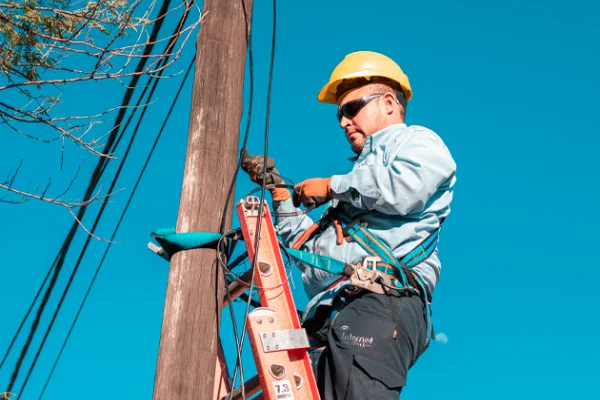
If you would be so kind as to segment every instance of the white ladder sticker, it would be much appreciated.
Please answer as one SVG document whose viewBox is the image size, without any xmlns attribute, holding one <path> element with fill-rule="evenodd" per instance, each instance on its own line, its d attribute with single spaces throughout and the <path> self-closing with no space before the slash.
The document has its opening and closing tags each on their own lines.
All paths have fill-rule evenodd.
<svg viewBox="0 0 600 400">
<path fill-rule="evenodd" d="M 280 381 L 274 381 L 273 384 L 276 397 L 277 400 L 293 400 L 294 398 L 292 386 L 289 380 L 282 380 Z"/>
</svg>

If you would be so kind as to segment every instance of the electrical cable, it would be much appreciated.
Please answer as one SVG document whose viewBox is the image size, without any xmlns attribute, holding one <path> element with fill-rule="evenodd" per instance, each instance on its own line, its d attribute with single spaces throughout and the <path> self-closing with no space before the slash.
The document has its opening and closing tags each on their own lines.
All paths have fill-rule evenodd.
<svg viewBox="0 0 600 400">
<path fill-rule="evenodd" d="M 82 250 L 59 301 L 56 309 L 52 317 L 49 325 L 27 374 L 19 395 L 23 394 L 32 372 L 43 349 L 50 332 L 53 326 L 64 301 L 69 291 L 75 276 L 81 264 L 83 258 L 92 239 L 92 236 L 88 235 Z M 109 189 L 109 193 L 112 192 L 115 186 L 124 165 L 127 159 L 137 133 L 137 129 L 139 126 L 139 121 L 136 129 L 132 135 L 127 149 L 124 155 Z M 100 210 L 90 231 L 93 235 L 101 219 L 107 203 L 106 202 L 101 205 Z M 148 97 L 152 95 L 156 85 L 155 85 Z M 140 119 L 143 117 L 144 110 Z M 154 84 L 158 83 L 157 79 Z"/>
<path fill-rule="evenodd" d="M 286 281 L 279 285 L 272 287 L 259 288 L 255 286 L 255 290 L 260 290 L 264 291 L 278 288 L 287 282 L 289 282 L 293 285 L 292 269 L 293 259 L 283 244 L 279 240 L 279 247 L 288 262 L 289 267 L 289 276 Z M 247 258 L 247 253 L 245 253 L 228 265 L 223 266 L 226 270 L 226 274 L 235 278 L 227 281 L 228 284 L 238 281 L 243 286 L 249 287 L 248 283 L 239 280 L 238 277 L 233 274 L 232 269 L 242 261 Z M 245 302 L 250 301 L 252 307 L 257 308 L 262 306 L 260 302 L 254 299 L 244 292 L 239 294 L 239 299 Z M 302 316 L 303 310 L 295 309 L 300 319 Z M 231 301 L 230 297 L 227 301 Z"/>
<path fill-rule="evenodd" d="M 296 211 L 292 212 L 273 212 L 272 215 L 276 217 L 290 217 L 304 215 L 317 208 L 313 206 L 302 210 L 300 209 Z M 285 188 L 293 190 L 295 186 L 287 184 L 271 184 L 266 186 L 267 189 L 280 188 Z M 249 193 L 245 196 L 249 196 L 261 190 L 261 187 L 257 187 L 248 192 Z"/>
<path fill-rule="evenodd" d="M 73 223 L 54 261 L 51 265 L 48 273 L 40 286 L 39 293 L 46 284 L 53 270 L 54 272 L 46 290 L 30 329 L 30 331 L 14 369 L 7 389 L 10 393 L 17 378 L 22 364 L 37 330 L 41 317 L 61 271 L 72 242 L 79 226 L 78 221 L 83 219 L 87 206 L 82 206 L 78 211 L 76 219 Z M 135 73 L 122 101 L 122 106 L 116 118 L 114 126 L 111 130 L 106 143 L 102 151 L 103 154 L 111 154 L 114 149 L 114 143 L 118 136 L 119 129 L 127 109 L 143 70 L 159 33 L 164 19 L 160 18 L 154 26 L 147 44 L 136 68 Z M 101 156 L 93 172 L 87 189 L 83 198 L 84 203 L 90 199 L 101 177 L 108 159 Z M 3 360 L 5 360 L 10 352 L 28 317 L 38 296 L 36 296 L 14 336 Z M 165 15 L 169 9 L 171 0 L 164 0 L 159 15 Z"/>
<path fill-rule="evenodd" d="M 245 0 L 241 0 L 242 8 L 244 15 L 246 43 L 248 56 L 249 70 L 249 102 L 247 114 L 247 120 L 244 137 L 242 145 L 242 149 L 246 148 L 250 129 L 253 105 L 254 85 L 253 55 L 252 48 L 251 23 L 248 19 L 248 13 L 246 7 Z M 233 177 L 230 185 L 221 218 L 221 222 L 219 231 L 223 238 L 225 234 L 226 217 L 229 206 L 233 196 L 236 179 L 241 166 L 241 153 L 240 153 Z M 225 283 L 225 292 L 228 303 L 237 352 L 238 360 L 241 360 L 241 345 L 238 338 L 238 333 L 237 324 L 230 293 L 229 286 Z M 222 251 L 220 244 L 217 248 L 217 260 L 220 265 L 222 261 Z M 233 249 L 230 249 L 230 253 L 228 258 L 232 255 Z M 235 385 L 235 377 L 230 384 Z M 251 15 L 254 15 L 251 8 Z M 241 375 L 243 380 L 243 371 Z M 231 391 L 229 397 L 231 400 Z M 249 298 L 251 301 L 251 293 Z"/>
<path fill-rule="evenodd" d="M 275 55 L 276 37 L 276 0 L 273 0 L 273 19 L 272 36 L 271 55 L 269 73 L 269 80 L 267 92 L 267 100 L 264 145 L 264 165 L 267 165 L 270 112 Z M 262 187 L 257 225 L 256 230 L 254 254 L 253 256 L 251 284 L 249 291 L 251 298 L 255 279 L 255 274 L 258 257 L 258 249 L 261 237 L 261 233 L 263 213 L 263 206 L 265 194 L 266 180 L 267 173 L 263 173 Z M 243 349 L 244 339 L 246 335 L 248 317 L 250 310 L 250 302 L 248 302 L 245 313 L 243 326 L 240 340 L 241 344 L 237 362 L 234 371 L 233 383 L 237 374 L 238 367 L 241 367 L 241 350 Z M 241 394 L 243 399 L 245 399 L 245 387 L 244 380 L 241 378 Z M 243 375 L 240 372 L 240 377 Z"/>
<path fill-rule="evenodd" d="M 5 362 L 16 340 L 26 321 L 42 291 L 51 274 L 53 269 L 52 268 L 48 270 L 47 274 L 37 292 L 34 298 L 20 324 L 10 343 L 6 352 L 0 364 L 0 370 Z M 55 259 L 53 266 L 56 261 Z"/>
<path fill-rule="evenodd" d="M 133 188 L 126 204 L 103 255 L 92 279 L 88 287 L 74 319 L 70 327 L 66 337 L 54 362 L 51 370 L 46 380 L 42 391 L 38 399 L 41 400 L 52 377 L 56 367 L 70 338 L 72 332 L 77 322 L 81 312 L 86 303 L 89 294 L 101 269 L 115 237 L 126 214 L 148 165 L 155 150 L 178 99 L 186 81 L 194 65 L 195 57 L 193 57 L 189 66 L 169 110 L 158 133 L 156 138 Z"/>
<path fill-rule="evenodd" d="M 93 236 L 88 235 L 85 243 L 72 272 L 48 327 L 23 384 L 20 394 L 23 393 L 33 370 L 41 353 L 63 303 L 84 257 L 90 242 Z M 114 177 L 109 189 L 109 193 L 113 191 L 119 178 L 125 163 L 131 150 L 147 108 L 144 108 L 133 132 L 128 145 L 121 162 Z M 105 201 L 102 205 L 90 232 L 94 233 L 101 219 L 107 203 Z M 148 99 L 151 98 L 160 80 L 155 78 L 151 91 L 148 95 Z M 159 79 L 164 70 L 161 70 L 158 76 Z M 168 58 L 164 58 L 164 63 L 166 63 Z"/>
<path fill-rule="evenodd" d="M 78 309 L 77 315 L 69 331 L 67 338 L 64 342 L 58 357 L 52 369 L 51 375 L 49 377 L 44 388 L 44 392 L 47 386 L 47 385 L 57 363 L 59 358 L 62 353 L 74 326 L 80 313 L 81 309 L 83 306 L 91 289 L 104 260 L 108 251 L 110 248 L 110 243 L 105 252 L 101 262 L 97 269 L 91 284 L 90 285 L 82 303 L 79 310 Z M 271 90 L 273 70 L 274 55 L 275 35 L 275 23 L 274 21 L 273 43 L 273 52 L 271 58 L 271 69 L 270 73 L 269 92 L 267 110 L 267 124 L 265 134 L 265 158 L 266 160 L 268 149 L 268 123 L 270 111 L 270 104 Z M 47 334 L 48 334 L 54 322 L 54 319 L 59 310 L 65 295 L 68 290 L 69 286 L 70 286 L 71 280 L 70 280 L 64 293 L 63 292 L 63 297 L 60 302 L 56 312 L 49 328 L 48 329 Z M 252 106 L 252 90 L 251 88 L 250 107 L 249 112 L 248 125 L 244 142 L 244 149 L 247 142 L 249 125 L 250 125 L 250 117 Z M 133 193 L 130 197 L 126 207 L 113 234 L 112 240 L 118 229 L 126 211 L 130 203 Z M 44 343 L 42 343 L 35 360 L 27 376 L 23 389 L 24 391 L 25 386 L 37 359 L 37 357 L 41 351 L 43 347 Z M 265 178 L 263 177 L 262 189 L 261 198 L 261 203 L 264 202 L 265 190 Z M 255 246 L 255 264 L 258 252 L 258 245 L 259 243 L 257 239 Z M 150 158 L 159 138 L 162 133 L 162 128 L 149 156 Z M 250 65 L 251 63 L 250 70 L 252 76 L 252 57 L 251 48 L 249 45 L 250 57 Z M 260 229 L 261 225 L 262 213 L 259 218 L 259 222 L 258 231 L 260 236 Z M 147 162 L 136 184 L 136 188 L 147 165 Z M 245 333 L 246 325 L 244 325 L 244 330 L 242 333 L 242 346 L 243 344 L 243 340 Z M 133 141 L 133 137 L 132 139 L 126 153 L 127 154 L 131 148 Z M 112 183 L 115 183 L 121 170 L 120 168 L 115 179 Z M 73 274 L 74 274 L 81 260 L 81 256 L 78 261 L 77 265 Z M 124 156 L 121 166 L 125 163 L 126 156 Z M 39 295 L 43 286 L 43 284 L 38 294 L 34 300 L 35 301 Z M 228 196 L 228 201 L 225 206 L 227 207 L 231 196 Z M 153 92 L 156 87 L 156 83 L 150 95 L 151 96 Z M 136 133 L 140 123 L 138 120 L 138 124 L 136 127 Z M 236 171 L 236 176 L 239 169 L 239 162 Z M 274 5 L 274 19 L 275 21 L 275 3 Z M 94 228 L 91 228 L 93 232 L 97 224 L 94 224 Z M 249 306 L 246 311 L 246 316 L 249 311 Z M 254 284 L 254 279 L 252 279 L 251 286 Z M 122 136 L 118 138 L 117 144 L 122 137 Z M 140 118 L 140 122 L 143 116 L 143 112 Z M 224 222 L 224 217 L 222 220 L 222 227 Z M 47 335 L 44 338 L 44 342 L 46 341 Z M 105 165 L 101 172 L 103 172 L 106 165 Z M 99 217 L 102 213 L 102 210 L 99 215 Z M 47 273 L 50 274 L 51 270 Z M 251 81 L 251 87 L 252 85 L 252 79 Z M 71 278 L 74 276 L 72 274 Z M 45 280 L 44 282 L 44 283 L 48 280 Z M 235 182 L 235 179 L 232 181 Z M 179 91 L 177 95 L 179 95 Z M 149 157 L 147 161 L 149 161 Z M 96 222 L 98 222 L 98 218 L 97 220 Z M 186 77 L 187 79 L 187 72 Z M 241 345 L 240 350 L 241 352 Z M 233 182 L 232 185 L 233 188 Z M 86 245 L 87 248 L 87 242 Z M 248 37 L 248 32 L 247 35 Z M 188 72 L 189 74 L 189 69 Z M 167 118 L 168 120 L 168 115 Z M 163 127 L 164 129 L 164 124 Z M 111 189 L 112 191 L 112 186 Z"/>
<path fill-rule="evenodd" d="M 238 277 L 232 272 L 233 264 L 238 263 L 247 258 L 247 253 L 240 255 L 232 264 L 227 265 L 223 262 L 221 258 L 218 259 L 226 275 L 226 278 L 229 278 L 228 283 L 236 282 L 240 285 L 248 288 L 251 287 L 251 284 L 246 282 Z M 267 291 L 274 290 L 280 288 L 288 282 L 290 278 L 286 278 L 286 280 L 279 284 L 274 286 L 265 287 L 254 285 L 254 290 L 261 291 Z M 238 228 L 229 231 L 219 239 L 217 246 L 221 246 L 224 239 L 235 234 L 242 230 Z M 291 260 L 288 252 L 284 248 L 285 252 L 287 258 L 289 262 Z M 227 301 L 230 301 L 229 297 Z"/>
<path fill-rule="evenodd" d="M 88 235 L 82 251 L 70 276 L 66 287 L 65 288 L 38 350 L 21 389 L 20 396 L 24 391 L 28 381 L 35 366 L 63 303 L 81 263 L 91 239 L 91 235 Z M 114 188 L 129 154 L 147 108 L 144 108 L 132 135 L 129 144 L 108 192 L 112 192 Z M 166 48 L 165 53 L 167 53 L 176 40 L 175 34 L 178 30 L 183 25 L 189 14 L 190 4 L 186 10 L 185 14 L 181 18 L 179 26 L 176 28 L 169 44 Z M 94 232 L 101 218 L 107 203 L 103 203 L 90 232 Z M 157 77 L 152 77 L 151 82 L 154 78 L 154 84 L 147 98 L 151 98 L 155 90 L 164 70 L 161 70 Z M 170 56 L 161 59 L 162 65 L 166 64 Z"/>
</svg>

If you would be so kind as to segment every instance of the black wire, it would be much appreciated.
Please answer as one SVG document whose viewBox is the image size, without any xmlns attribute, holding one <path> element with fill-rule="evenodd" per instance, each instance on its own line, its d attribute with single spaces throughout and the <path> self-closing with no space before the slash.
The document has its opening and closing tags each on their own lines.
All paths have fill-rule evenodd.
<svg viewBox="0 0 600 400">
<path fill-rule="evenodd" d="M 247 251 L 239 256 L 234 260 L 233 261 L 228 263 L 227 267 L 228 267 L 230 271 L 234 269 L 237 266 L 243 261 L 247 258 Z M 227 256 L 230 257 L 230 256 L 231 255 Z"/>
<path fill-rule="evenodd" d="M 39 357 L 53 326 L 64 301 L 89 245 L 93 236 L 88 235 L 85 243 L 60 299 L 52 318 L 28 372 L 19 395 L 22 395 Z M 142 121 L 148 108 L 144 108 L 141 114 L 137 124 L 132 134 L 127 148 L 123 156 L 120 164 L 114 177 L 108 192 L 112 192 L 114 189 L 130 152 Z M 93 235 L 100 221 L 106 206 L 108 202 L 103 202 L 99 212 L 90 231 Z M 152 96 L 164 71 L 164 69 L 158 73 L 157 77 L 151 77 L 150 81 L 155 80 L 148 97 L 149 100 Z M 168 61 L 169 57 L 166 57 L 161 60 L 164 66 Z M 179 25 L 180 27 L 188 15 L 187 11 Z M 174 29 L 177 30 L 179 26 Z"/>
<path fill-rule="evenodd" d="M 51 274 L 53 269 L 51 268 L 46 275 L 34 298 L 20 324 L 7 349 L 0 365 L 0 370 L 5 362 L 17 338 L 25 323 L 40 295 Z M 56 258 L 55 260 L 52 265 L 56 264 Z"/>
<path fill-rule="evenodd" d="M 86 241 L 68 281 L 59 301 L 59 302 L 37 352 L 31 365 L 28 372 L 19 395 L 22 395 L 25 390 L 26 386 L 43 348 L 60 310 L 77 272 L 81 264 L 83 258 L 92 239 L 92 235 L 88 235 Z M 130 139 L 128 146 L 109 189 L 109 193 L 113 191 L 125 163 L 127 159 L 137 133 L 138 124 Z M 107 204 L 107 202 L 103 202 L 99 212 L 90 231 L 93 235 L 97 227 Z M 155 84 L 149 96 L 152 96 L 158 80 L 155 80 Z M 146 110 L 145 108 L 140 119 L 143 118 L 143 114 Z"/>
<path fill-rule="evenodd" d="M 10 392 L 18 376 L 22 364 L 36 332 L 42 315 L 64 264 L 66 257 L 79 226 L 78 222 L 74 221 L 54 261 L 50 267 L 47 276 L 54 270 L 51 280 L 46 290 L 30 329 L 30 331 L 14 369 L 7 390 Z M 109 135 L 102 151 L 103 154 L 111 154 L 115 148 L 114 144 L 119 132 L 119 127 L 123 120 L 131 99 L 146 63 L 153 48 L 164 18 L 160 18 L 154 26 L 147 45 L 136 67 L 136 71 L 125 93 L 122 103 L 122 107 L 117 115 L 114 126 Z M 94 170 L 82 202 L 84 203 L 90 199 L 95 192 L 98 183 L 104 171 L 104 166 L 109 160 L 105 157 L 101 157 Z M 171 0 L 164 0 L 159 15 L 164 15 L 168 11 Z M 77 220 L 82 221 L 88 206 L 83 205 L 77 212 Z M 23 324 L 21 324 L 14 337 L 4 359 L 11 350 L 12 346 L 21 331 Z M 45 286 L 47 279 L 45 279 L 40 286 L 40 291 Z M 33 307 L 31 307 L 23 319 L 26 320 Z M 36 303 L 34 298 L 32 305 Z"/>
<path fill-rule="evenodd" d="M 53 288 L 59 273 L 64 263 L 68 251 L 77 229 L 78 224 L 74 222 L 72 229 L 52 264 L 36 295 L 24 317 L 7 350 L 3 362 L 7 358 L 24 324 L 25 323 L 50 275 L 56 266 L 59 266 L 58 270 L 56 271 L 43 299 L 32 327 L 33 334 L 37 329 L 39 322 L 38 316 L 41 316 L 46 304 L 52 292 L 51 286 Z M 33 335 L 30 333 L 27 342 L 22 351 L 21 358 L 27 353 Z M 138 108 L 149 86 L 145 86 L 134 107 Z M 126 131 L 136 112 L 132 112 L 129 116 L 122 132 Z M 114 150 L 124 135 L 120 135 L 112 146 Z M 99 176 L 103 175 L 107 165 L 105 161 L 101 169 L 100 168 Z M 15 370 L 19 370 L 22 361 L 20 357 Z M 89 196 L 86 194 L 83 201 L 89 200 Z M 79 213 L 77 218 L 81 220 L 83 212 L 80 217 Z M 95 182 L 96 186 L 100 179 L 99 177 Z M 68 243 L 65 248 L 65 243 Z"/>
<path fill-rule="evenodd" d="M 171 36 L 163 54 L 168 54 L 169 52 L 175 44 L 179 36 L 178 34 L 189 16 L 189 12 L 194 4 L 195 0 L 189 0 L 189 3 L 186 2 L 186 8 L 183 15 L 180 20 L 178 24 L 175 28 Z M 140 108 L 141 101 L 149 85 L 145 85 L 144 89 L 135 106 L 136 110 L 139 106 Z M 132 120 L 133 113 L 132 113 L 122 131 L 127 131 L 129 124 Z M 115 148 L 118 146 L 123 136 L 123 134 L 116 139 Z M 162 61 L 162 65 L 156 66 L 159 68 L 168 62 L 163 57 Z M 162 69 L 158 76 L 162 76 Z M 105 164 L 103 172 L 107 165 Z M 164 21 L 164 17 L 160 19 Z M 150 83 L 152 79 L 147 82 Z M 169 55 L 167 58 L 171 57 Z"/>
<path fill-rule="evenodd" d="M 264 165 L 267 165 L 268 151 L 269 125 L 274 66 L 276 38 L 276 0 L 273 0 L 273 17 L 272 40 L 271 56 L 269 74 L 269 81 L 267 93 L 267 102 L 265 128 L 264 147 Z M 249 292 L 251 298 L 255 280 L 255 274 L 258 257 L 258 249 L 261 237 L 261 233 L 263 213 L 263 206 L 265 194 L 266 178 L 267 174 L 265 173 L 261 184 L 262 188 L 256 232 L 255 240 L 254 259 L 252 265 L 252 274 Z M 239 357 L 242 349 L 243 349 L 244 339 L 246 335 L 248 318 L 250 310 L 250 302 L 248 302 L 245 313 L 243 329 L 242 330 L 240 350 L 238 354 Z M 243 379 L 241 379 L 241 390 L 242 398 L 245 399 L 245 387 Z M 235 378 L 237 370 L 236 364 L 233 381 L 235 382 Z M 237 364 L 241 365 L 241 356 Z"/>
<path fill-rule="evenodd" d="M 242 149 L 246 148 L 250 129 L 253 105 L 254 83 L 253 56 L 252 48 L 251 21 L 248 20 L 248 14 L 246 7 L 245 0 L 241 0 L 242 7 L 244 15 L 246 43 L 248 56 L 249 70 L 249 102 L 247 114 L 247 120 L 244 137 L 242 145 Z M 226 218 L 229 206 L 233 196 L 235 184 L 241 165 L 241 153 L 240 153 L 233 177 L 231 182 L 221 218 L 220 231 L 221 235 L 225 235 Z M 241 345 L 239 341 L 238 334 L 237 323 L 228 286 L 226 282 L 225 287 L 225 292 L 229 307 L 235 341 L 238 360 L 241 360 Z M 235 385 L 235 376 L 230 384 Z M 221 257 L 220 251 L 216 257 Z M 251 16 L 254 15 L 251 8 Z M 243 370 L 241 376 L 243 382 Z M 229 399 L 231 399 L 231 390 Z M 221 263 L 217 262 L 218 266 Z"/>
<path fill-rule="evenodd" d="M 280 217 L 291 217 L 295 216 L 304 215 L 317 208 L 313 206 L 306 209 L 301 210 L 299 209 L 293 212 L 273 212 L 271 216 Z M 270 184 L 265 186 L 268 189 L 279 188 L 294 189 L 294 186 L 289 184 Z M 259 186 L 249 191 L 246 196 L 247 197 L 263 189 Z"/>
<path fill-rule="evenodd" d="M 52 377 L 56 367 L 67 344 L 76 323 L 82 310 L 85 305 L 90 292 L 102 267 L 104 261 L 111 247 L 113 241 L 127 212 L 133 198 L 154 152 L 161 137 L 165 127 L 178 100 L 179 96 L 190 73 L 194 65 L 195 56 L 191 61 L 191 62 L 169 110 L 159 131 L 142 169 L 132 190 L 127 202 L 111 237 L 110 242 L 106 248 L 101 260 L 89 285 L 75 317 L 71 325 L 67 335 L 55 360 L 51 370 L 47 378 L 39 398 L 41 400 L 44 393 Z"/>
<path fill-rule="evenodd" d="M 238 296 L 240 300 L 245 302 L 250 301 L 253 307 L 257 308 L 262 306 L 260 302 L 253 299 L 250 294 L 242 293 Z M 230 272 L 245 259 L 247 258 L 247 253 L 244 253 L 236 258 L 233 262 L 229 263 L 227 266 Z M 293 259 L 283 244 L 279 240 L 279 248 L 285 256 L 291 267 L 293 264 Z M 302 318 L 303 310 L 296 309 L 297 314 L 300 319 Z M 234 282 L 234 279 L 232 279 L 227 282 L 230 283 Z"/>
</svg>

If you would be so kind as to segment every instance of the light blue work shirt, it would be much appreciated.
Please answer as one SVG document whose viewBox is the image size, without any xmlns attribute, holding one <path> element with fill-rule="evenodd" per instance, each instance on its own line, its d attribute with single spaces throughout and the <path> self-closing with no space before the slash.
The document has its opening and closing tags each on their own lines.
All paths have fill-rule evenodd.
<svg viewBox="0 0 600 400">
<path fill-rule="evenodd" d="M 338 206 L 336 211 L 348 220 L 360 219 L 374 235 L 389 247 L 397 258 L 401 258 L 414 248 L 440 225 L 440 221 L 449 214 L 455 180 L 456 165 L 448 149 L 438 135 L 425 127 L 396 124 L 385 128 L 367 137 L 361 155 L 352 159 L 354 166 L 350 173 L 343 175 L 334 175 L 331 180 L 332 206 Z M 305 243 L 300 249 L 313 253 L 328 256 L 353 265 L 370 255 L 354 241 L 337 244 L 335 228 L 331 225 Z M 348 282 L 343 282 L 333 288 L 325 290 L 341 277 L 308 266 L 298 265 L 303 270 L 302 277 L 304 288 L 310 300 L 305 310 L 304 319 L 310 318 L 319 304 L 329 304 L 336 295 Z M 288 247 L 314 222 L 306 215 L 276 218 L 276 230 Z M 441 266 L 437 249 L 429 258 L 415 267 L 432 293 L 439 278 Z M 297 211 L 289 199 L 273 204 L 277 213 L 287 213 Z"/>
</svg>

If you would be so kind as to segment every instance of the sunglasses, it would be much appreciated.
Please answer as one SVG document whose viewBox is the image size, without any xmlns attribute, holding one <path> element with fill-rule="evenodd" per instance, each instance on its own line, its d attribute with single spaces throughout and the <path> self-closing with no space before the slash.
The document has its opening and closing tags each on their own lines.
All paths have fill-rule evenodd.
<svg viewBox="0 0 600 400">
<path fill-rule="evenodd" d="M 360 111 L 364 107 L 370 102 L 375 99 L 384 95 L 385 94 L 376 94 L 374 95 L 366 96 L 359 99 L 353 100 L 346 103 L 340 107 L 338 109 L 337 115 L 338 121 L 341 121 L 342 117 L 352 118 L 356 116 Z"/>
</svg>

